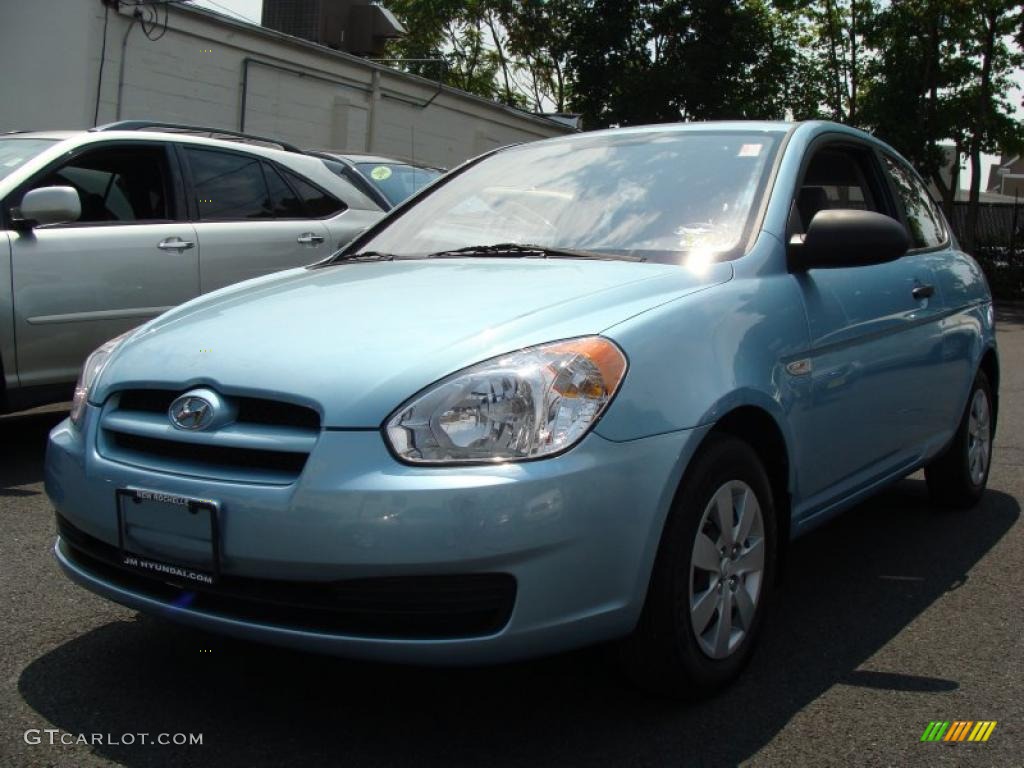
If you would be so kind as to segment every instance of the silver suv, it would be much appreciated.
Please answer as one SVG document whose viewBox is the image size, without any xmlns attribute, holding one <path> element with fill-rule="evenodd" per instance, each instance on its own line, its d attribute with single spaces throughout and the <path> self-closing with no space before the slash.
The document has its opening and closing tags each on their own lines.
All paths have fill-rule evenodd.
<svg viewBox="0 0 1024 768">
<path fill-rule="evenodd" d="M 287 145 L 241 134 L 131 120 L 85 131 L 13 133 L 0 136 L 0 413 L 67 399 L 80 367 L 89 352 L 101 343 L 196 295 L 263 274 L 320 260 L 383 216 L 382 207 L 318 159 Z"/>
</svg>

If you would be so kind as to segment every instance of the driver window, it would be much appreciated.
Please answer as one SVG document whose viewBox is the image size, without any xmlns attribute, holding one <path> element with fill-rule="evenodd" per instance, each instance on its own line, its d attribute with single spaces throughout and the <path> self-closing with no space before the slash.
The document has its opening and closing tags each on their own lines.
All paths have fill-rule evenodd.
<svg viewBox="0 0 1024 768">
<path fill-rule="evenodd" d="M 121 145 L 85 152 L 31 184 L 31 189 L 52 186 L 70 186 L 78 192 L 81 201 L 82 213 L 78 220 L 70 224 L 122 224 L 172 220 L 169 172 L 165 148 L 150 145 L 126 146 Z"/>
<path fill-rule="evenodd" d="M 837 147 L 828 147 L 817 152 L 812 158 L 808 166 L 791 210 L 791 229 L 793 234 L 804 233 L 815 214 L 822 210 L 833 209 L 850 209 L 867 210 L 885 213 L 878 204 L 878 198 L 868 180 L 864 164 L 870 161 L 862 151 Z"/>
</svg>

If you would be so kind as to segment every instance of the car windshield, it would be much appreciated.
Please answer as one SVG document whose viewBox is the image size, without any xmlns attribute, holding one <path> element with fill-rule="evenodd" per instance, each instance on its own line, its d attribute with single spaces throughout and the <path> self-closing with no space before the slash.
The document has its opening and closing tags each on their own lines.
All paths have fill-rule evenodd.
<svg viewBox="0 0 1024 768">
<path fill-rule="evenodd" d="M 24 138 L 6 137 L 0 139 L 0 179 L 4 178 L 28 161 L 58 141 L 54 139 Z"/>
<path fill-rule="evenodd" d="M 442 174 L 440 170 L 397 163 L 356 163 L 358 170 L 378 188 L 393 206 L 399 204 Z"/>
<path fill-rule="evenodd" d="M 672 130 L 610 133 L 571 137 L 513 147 L 485 159 L 444 183 L 362 246 L 360 251 L 410 258 L 472 246 L 519 243 L 678 263 L 684 254 L 699 251 L 709 258 L 730 258 L 741 245 L 782 136 L 781 132 Z"/>
</svg>

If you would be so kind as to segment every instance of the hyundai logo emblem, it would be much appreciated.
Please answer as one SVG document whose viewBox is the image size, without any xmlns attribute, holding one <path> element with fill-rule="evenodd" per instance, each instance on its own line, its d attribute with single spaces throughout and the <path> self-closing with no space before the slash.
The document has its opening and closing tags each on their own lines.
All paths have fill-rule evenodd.
<svg viewBox="0 0 1024 768">
<path fill-rule="evenodd" d="M 174 400 L 170 406 L 168 413 L 170 420 L 175 427 L 186 430 L 201 430 L 207 428 L 213 421 L 216 415 L 213 404 L 205 398 L 190 394 L 186 394 Z"/>
</svg>

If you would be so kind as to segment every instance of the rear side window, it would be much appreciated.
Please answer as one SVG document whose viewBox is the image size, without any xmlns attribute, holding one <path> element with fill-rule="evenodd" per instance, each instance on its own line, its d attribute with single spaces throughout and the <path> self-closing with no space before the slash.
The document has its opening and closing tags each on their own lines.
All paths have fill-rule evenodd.
<svg viewBox="0 0 1024 768">
<path fill-rule="evenodd" d="M 74 224 L 123 223 L 135 223 L 151 221 L 164 221 L 173 219 L 170 178 L 166 150 L 159 146 L 128 146 L 120 145 L 85 152 L 32 184 L 31 189 L 50 186 L 71 186 L 78 192 L 81 202 L 82 214 Z"/>
<path fill-rule="evenodd" d="M 200 221 L 220 221 L 265 219 L 273 217 L 270 195 L 259 158 L 243 154 L 185 147 L 184 151 L 188 159 L 192 177 L 193 191 Z"/>
<path fill-rule="evenodd" d="M 280 170 L 290 186 L 296 191 L 308 218 L 325 218 L 339 213 L 347 208 L 345 204 L 307 181 L 296 174 L 284 169 Z"/>
<path fill-rule="evenodd" d="M 901 161 L 885 154 L 884 160 L 906 214 L 912 240 L 915 248 L 925 248 L 941 245 L 947 239 L 945 227 L 936 205 L 924 185 L 910 168 Z"/>
<path fill-rule="evenodd" d="M 299 198 L 298 193 L 288 185 L 277 170 L 265 162 L 263 166 L 267 182 L 273 214 L 277 218 L 308 218 L 303 203 Z"/>
</svg>

